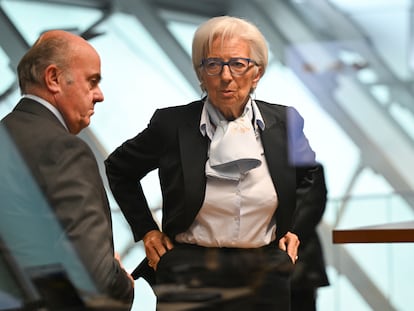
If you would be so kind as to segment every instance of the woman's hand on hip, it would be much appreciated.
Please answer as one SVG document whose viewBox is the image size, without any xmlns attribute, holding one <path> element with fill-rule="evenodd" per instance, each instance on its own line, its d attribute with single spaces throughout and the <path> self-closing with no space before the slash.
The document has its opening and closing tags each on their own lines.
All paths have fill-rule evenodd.
<svg viewBox="0 0 414 311">
<path fill-rule="evenodd" d="M 146 256 L 148 260 L 148 265 L 155 270 L 157 269 L 157 266 L 161 256 L 163 256 L 166 252 L 174 247 L 173 243 L 171 241 L 165 234 L 158 230 L 151 230 L 145 234 L 143 238 L 143 242 L 145 247 Z"/>
<path fill-rule="evenodd" d="M 288 254 L 291 258 L 293 263 L 295 263 L 298 259 L 298 249 L 300 242 L 298 237 L 295 233 L 287 232 L 285 236 L 282 237 L 279 241 L 279 248 L 287 252 Z"/>
</svg>

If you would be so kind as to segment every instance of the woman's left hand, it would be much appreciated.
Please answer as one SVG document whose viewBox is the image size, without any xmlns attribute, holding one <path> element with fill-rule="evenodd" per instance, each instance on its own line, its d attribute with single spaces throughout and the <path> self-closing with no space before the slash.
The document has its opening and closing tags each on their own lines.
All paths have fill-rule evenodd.
<svg viewBox="0 0 414 311">
<path fill-rule="evenodd" d="M 298 258 L 298 249 L 300 242 L 298 237 L 295 233 L 287 232 L 286 235 L 279 240 L 279 248 L 287 252 L 289 256 L 290 256 L 293 263 L 297 263 L 296 262 Z"/>
</svg>

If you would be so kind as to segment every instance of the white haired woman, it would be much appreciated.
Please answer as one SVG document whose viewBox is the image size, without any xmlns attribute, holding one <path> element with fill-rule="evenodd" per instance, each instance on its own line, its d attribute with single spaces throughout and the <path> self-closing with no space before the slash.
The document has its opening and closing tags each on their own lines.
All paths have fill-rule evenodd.
<svg viewBox="0 0 414 311">
<path fill-rule="evenodd" d="M 315 167 L 315 156 L 303 132 L 303 119 L 294 108 L 255 100 L 251 96 L 264 73 L 268 62 L 268 52 L 265 39 L 257 27 L 248 21 L 236 17 L 222 16 L 212 18 L 201 25 L 194 34 L 192 60 L 203 94 L 202 99 L 184 105 L 160 109 L 155 112 L 147 128 L 133 138 L 125 142 L 112 153 L 105 162 L 112 192 L 129 222 L 136 241 L 143 240 L 146 253 L 145 264 L 140 266 L 140 275 L 159 284 L 169 283 L 208 287 L 243 287 L 249 289 L 250 294 L 237 302 L 229 304 L 213 300 L 211 308 L 222 310 L 289 310 L 289 275 L 297 258 L 299 239 L 295 231 L 294 217 L 298 193 L 310 191 Z M 163 200 L 162 207 L 162 229 L 152 217 L 140 181 L 147 173 L 158 168 Z"/>
</svg>

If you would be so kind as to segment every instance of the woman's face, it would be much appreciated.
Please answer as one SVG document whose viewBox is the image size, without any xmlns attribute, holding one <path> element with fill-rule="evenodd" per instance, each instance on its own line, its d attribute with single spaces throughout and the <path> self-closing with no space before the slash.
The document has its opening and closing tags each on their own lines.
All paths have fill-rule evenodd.
<svg viewBox="0 0 414 311">
<path fill-rule="evenodd" d="M 210 102 L 229 120 L 235 119 L 241 115 L 249 98 L 250 91 L 255 88 L 261 77 L 262 68 L 251 63 L 247 71 L 242 75 L 232 75 L 228 66 L 224 65 L 221 73 L 213 76 L 207 74 L 203 66 L 201 69 L 201 81 L 208 95 Z M 239 38 L 227 39 L 222 42 L 220 36 L 213 41 L 211 51 L 208 53 L 207 58 L 217 58 L 223 61 L 228 61 L 233 58 L 250 58 L 250 49 L 247 42 Z"/>
</svg>

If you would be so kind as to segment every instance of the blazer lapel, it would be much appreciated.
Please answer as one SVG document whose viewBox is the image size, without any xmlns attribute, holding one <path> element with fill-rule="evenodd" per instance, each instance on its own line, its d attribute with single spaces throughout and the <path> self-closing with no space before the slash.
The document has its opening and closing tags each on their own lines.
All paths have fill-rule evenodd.
<svg viewBox="0 0 414 311">
<path fill-rule="evenodd" d="M 205 169 L 205 164 L 207 160 L 208 146 L 208 138 L 202 135 L 199 129 L 199 124 L 201 113 L 201 109 L 197 113 L 193 113 L 188 119 L 192 121 L 179 128 L 179 139 L 181 160 L 183 172 L 185 197 L 186 201 L 185 206 L 189 209 L 187 214 L 192 220 L 196 216 L 203 202 L 204 198 L 206 184 Z"/>
<path fill-rule="evenodd" d="M 275 113 L 269 109 L 269 107 L 258 102 L 258 107 L 260 110 L 265 123 L 265 128 L 261 135 L 262 143 L 265 151 L 265 155 L 269 170 L 274 184 L 278 191 L 279 185 L 278 183 L 287 163 L 284 163 L 287 154 L 286 141 L 285 120 L 276 117 Z"/>
<path fill-rule="evenodd" d="M 260 103 L 257 103 L 265 122 L 265 130 L 262 132 L 261 137 L 270 174 L 277 193 L 278 195 L 280 206 L 283 206 L 285 194 L 290 192 L 290 187 L 295 187 L 294 175 L 291 174 L 291 168 L 288 162 L 288 149 L 286 128 L 286 111 L 276 106 L 271 107 Z"/>
</svg>

